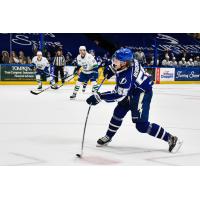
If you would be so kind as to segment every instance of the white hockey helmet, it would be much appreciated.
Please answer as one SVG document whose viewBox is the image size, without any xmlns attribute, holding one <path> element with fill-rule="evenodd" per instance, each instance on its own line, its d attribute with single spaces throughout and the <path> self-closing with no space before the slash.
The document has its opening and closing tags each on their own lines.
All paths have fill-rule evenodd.
<svg viewBox="0 0 200 200">
<path fill-rule="evenodd" d="M 86 47 L 85 46 L 81 46 L 80 45 L 79 50 L 86 50 Z"/>
<path fill-rule="evenodd" d="M 41 51 L 37 51 L 37 56 L 41 55 L 42 57 L 42 52 Z"/>
</svg>

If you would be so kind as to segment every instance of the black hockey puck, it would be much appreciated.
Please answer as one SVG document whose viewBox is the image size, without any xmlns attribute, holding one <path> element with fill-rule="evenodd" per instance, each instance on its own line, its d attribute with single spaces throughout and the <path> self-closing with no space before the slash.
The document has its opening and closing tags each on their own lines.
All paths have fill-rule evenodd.
<svg viewBox="0 0 200 200">
<path fill-rule="evenodd" d="M 77 157 L 81 158 L 81 155 L 80 154 L 76 154 Z"/>
</svg>

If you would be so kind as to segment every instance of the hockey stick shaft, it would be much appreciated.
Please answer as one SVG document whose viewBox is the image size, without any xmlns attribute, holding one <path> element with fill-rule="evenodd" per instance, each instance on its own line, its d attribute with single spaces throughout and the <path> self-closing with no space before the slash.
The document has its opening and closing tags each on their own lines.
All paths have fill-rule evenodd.
<svg viewBox="0 0 200 200">
<path fill-rule="evenodd" d="M 42 71 L 43 71 L 44 74 L 48 76 L 56 77 L 58 77 L 53 74 L 45 72 L 43 69 L 39 69 Z"/>
<path fill-rule="evenodd" d="M 87 124 L 88 119 L 92 104 L 90 104 L 88 109 L 85 122 L 84 127 L 82 139 L 81 148 L 81 154 L 80 154 L 82 157 L 83 153 L 84 146 L 85 136 Z M 97 90 L 97 93 L 106 79 L 108 77 L 105 77 L 100 84 Z"/>
<path fill-rule="evenodd" d="M 73 74 L 69 76 L 61 80 L 66 80 L 68 78 L 73 75 Z M 74 78 L 74 76 L 69 79 L 66 81 L 68 82 Z M 63 86 L 65 85 L 63 84 L 59 86 L 58 89 Z"/>
<path fill-rule="evenodd" d="M 51 76 L 55 78 L 59 76 L 57 76 L 55 75 L 50 73 L 46 73 L 43 69 L 43 71 L 46 75 Z M 64 80 L 70 76 L 67 77 L 65 77 L 67 75 L 64 75 L 64 77 L 62 80 Z M 72 75 L 74 74 L 69 75 L 71 76 Z M 66 72 L 66 74 L 67 74 L 67 73 Z"/>
</svg>

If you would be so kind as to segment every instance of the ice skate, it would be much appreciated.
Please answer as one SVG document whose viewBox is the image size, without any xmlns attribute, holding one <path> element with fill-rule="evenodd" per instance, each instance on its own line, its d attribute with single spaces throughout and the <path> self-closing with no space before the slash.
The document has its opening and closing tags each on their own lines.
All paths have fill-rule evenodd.
<svg viewBox="0 0 200 200">
<path fill-rule="evenodd" d="M 99 147 L 108 145 L 109 142 L 111 142 L 111 138 L 109 136 L 105 135 L 105 136 L 99 139 L 98 138 L 97 145 L 95 146 Z"/>
<path fill-rule="evenodd" d="M 175 153 L 178 152 L 178 151 L 180 148 L 183 142 L 184 141 L 181 141 L 178 137 L 174 136 L 171 136 L 168 141 L 169 147 L 169 152 Z"/>
<path fill-rule="evenodd" d="M 76 94 L 74 93 L 70 96 L 70 100 L 74 100 L 76 98 Z"/>
<path fill-rule="evenodd" d="M 56 84 L 51 84 L 51 89 L 58 89 L 58 85 Z"/>
</svg>

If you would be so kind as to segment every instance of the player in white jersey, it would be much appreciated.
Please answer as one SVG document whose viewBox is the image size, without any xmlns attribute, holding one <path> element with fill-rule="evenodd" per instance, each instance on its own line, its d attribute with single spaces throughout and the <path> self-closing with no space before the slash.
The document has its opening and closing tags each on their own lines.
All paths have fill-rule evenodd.
<svg viewBox="0 0 200 200">
<path fill-rule="evenodd" d="M 38 88 L 36 89 L 42 89 L 42 77 L 43 75 L 47 77 L 47 78 L 50 82 L 53 88 L 54 84 L 53 77 L 50 76 L 49 68 L 50 66 L 48 61 L 47 58 L 46 58 L 42 56 L 42 52 L 40 51 L 38 51 L 37 54 L 37 56 L 34 56 L 32 60 L 32 63 L 36 69 L 36 80 L 38 83 Z"/>
<path fill-rule="evenodd" d="M 98 65 L 94 57 L 86 51 L 86 47 L 84 46 L 80 46 L 79 51 L 80 54 L 77 57 L 77 66 L 74 71 L 74 74 L 78 74 L 77 73 L 82 66 L 82 70 L 81 72 L 74 88 L 73 94 L 70 97 L 70 99 L 75 99 L 76 97 L 76 95 L 81 85 L 82 85 L 90 80 L 93 87 L 92 88 L 92 92 L 93 92 L 97 91 L 98 87 L 97 81 L 98 75 Z"/>
</svg>

